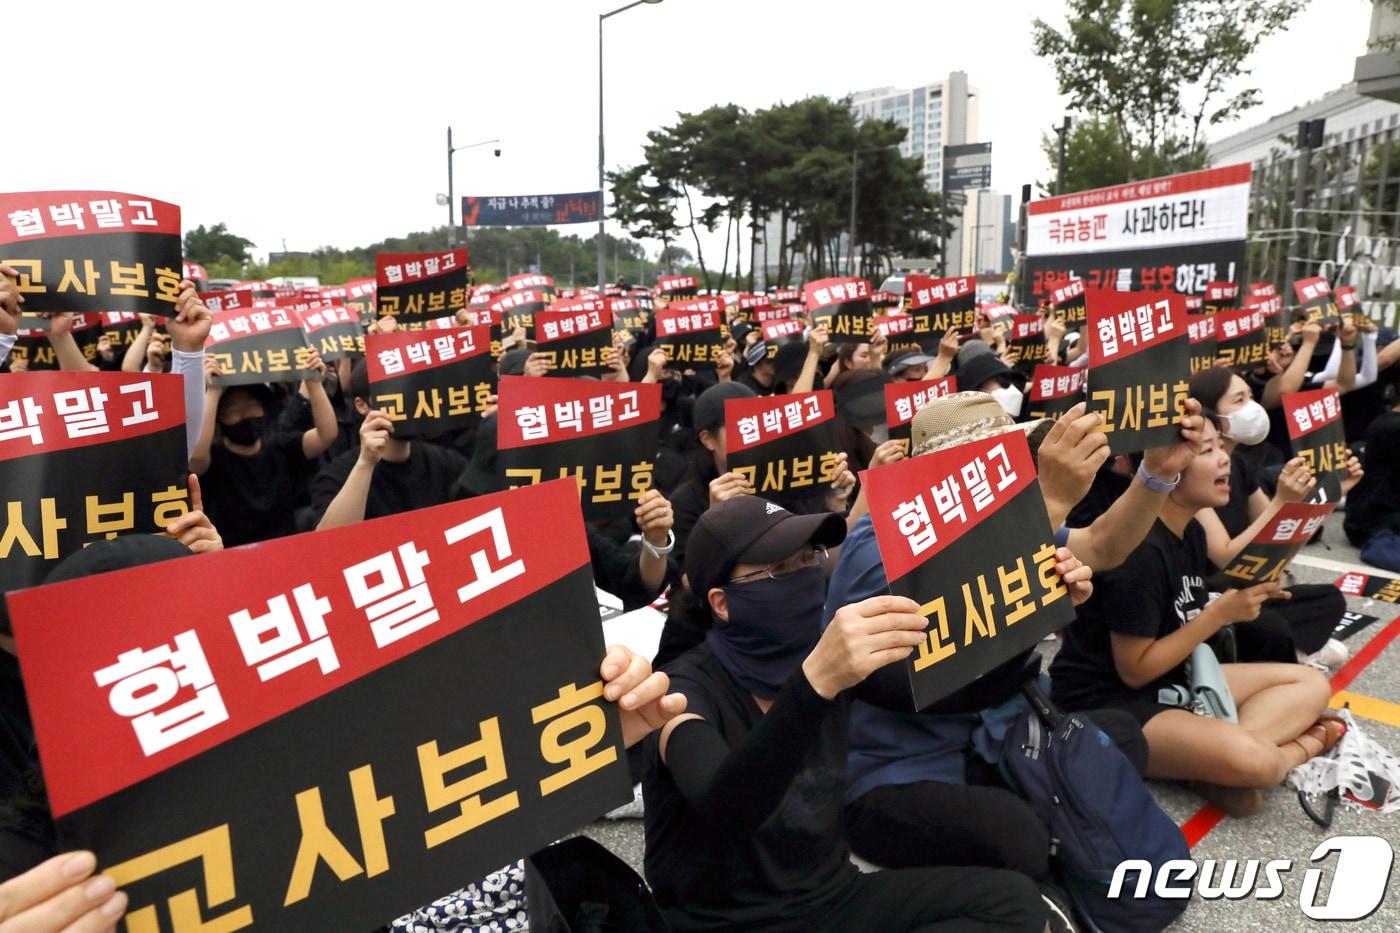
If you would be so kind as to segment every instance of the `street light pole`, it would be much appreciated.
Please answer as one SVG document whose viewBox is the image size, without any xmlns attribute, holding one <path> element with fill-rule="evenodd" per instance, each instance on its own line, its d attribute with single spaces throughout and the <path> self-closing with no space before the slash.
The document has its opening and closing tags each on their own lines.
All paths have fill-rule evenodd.
<svg viewBox="0 0 1400 933">
<path fill-rule="evenodd" d="M 606 260 L 604 244 L 605 230 L 605 206 L 604 113 L 603 24 L 606 19 L 644 3 L 653 4 L 662 2 L 662 0 L 634 0 L 632 2 L 606 13 L 599 14 L 598 25 L 598 167 L 599 215 L 597 239 L 597 286 L 600 292 L 604 286 L 606 275 Z"/>
<path fill-rule="evenodd" d="M 1067 114 L 1063 119 L 1062 125 L 1052 128 L 1058 137 L 1057 177 L 1055 194 L 1058 196 L 1064 194 L 1064 181 L 1066 140 L 1071 124 L 1071 119 Z"/>
<path fill-rule="evenodd" d="M 859 148 L 853 148 L 851 164 L 851 180 L 850 207 L 848 231 L 848 247 L 846 261 L 846 275 L 852 275 L 855 232 L 856 228 L 857 204 L 857 172 Z"/>
<path fill-rule="evenodd" d="M 456 246 L 456 234 L 453 163 L 453 156 L 455 152 L 495 143 L 500 143 L 500 139 L 491 139 L 460 147 L 453 147 L 453 132 L 450 125 L 447 129 L 447 202 L 449 210 L 448 239 L 448 247 Z M 495 156 L 499 157 L 501 151 L 498 147 L 495 151 Z"/>
</svg>

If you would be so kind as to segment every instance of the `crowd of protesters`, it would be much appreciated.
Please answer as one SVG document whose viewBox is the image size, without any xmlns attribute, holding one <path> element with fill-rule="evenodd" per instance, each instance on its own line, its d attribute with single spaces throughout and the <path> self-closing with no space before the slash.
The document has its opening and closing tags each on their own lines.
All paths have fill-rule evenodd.
<svg viewBox="0 0 1400 933">
<path fill-rule="evenodd" d="M 1331 329 L 1295 322 L 1259 367 L 1216 366 L 1196 373 L 1172 443 L 1128 457 L 1110 456 L 1100 417 L 1078 404 L 1054 422 L 1030 418 L 1025 374 L 1003 328 L 979 317 L 975 335 L 948 333 L 934 348 L 889 350 L 889 340 L 833 344 L 824 326 L 807 327 L 804 340 L 769 348 L 758 329 L 731 317 L 725 349 L 713 371 L 674 367 L 651 329 L 616 338 L 604 379 L 661 383 L 664 410 L 653 488 L 639 499 L 632 520 L 587 525 L 595 582 L 630 610 L 656 603 L 667 613 L 655 659 L 615 646 L 599 664 L 608 699 L 619 703 L 645 805 L 645 880 L 665 922 L 673 930 L 1039 930 L 1064 928 L 1068 911 L 1055 889 L 1049 828 L 998 774 L 994 752 L 1029 680 L 1045 677 L 1062 708 L 1086 713 L 1145 777 L 1183 782 L 1236 815 L 1253 814 L 1293 767 L 1336 746 L 1344 725 L 1327 716 L 1328 672 L 1347 660 L 1346 647 L 1330 637 L 1346 606 L 1336 588 L 1268 583 L 1216 593 L 1206 584 L 1283 505 L 1315 495 L 1316 477 L 1290 449 L 1281 414 L 1282 395 L 1320 385 L 1339 389 L 1349 445 L 1345 533 L 1355 544 L 1394 554 L 1400 539 L 1400 340 L 1358 317 Z M 54 581 L 350 524 L 500 490 L 494 407 L 467 430 L 402 440 L 386 412 L 373 408 L 364 359 L 311 360 L 314 376 L 299 383 L 222 387 L 204 345 L 212 315 L 185 281 L 176 313 L 159 327 L 150 317 L 122 355 L 104 337 L 91 363 L 76 346 L 65 315 L 51 315 L 47 337 L 61 368 L 177 372 L 185 381 L 193 510 L 158 536 L 102 541 L 58 563 Z M 1024 431 L 1035 457 L 1050 527 L 1059 529 L 1055 568 L 1078 610 L 1050 666 L 1029 649 L 920 712 L 912 712 L 903 662 L 924 639 L 925 621 L 915 601 L 891 595 L 858 477 L 860 471 L 1009 431 Z M 30 931 L 111 930 L 127 905 L 89 853 L 59 853 L 46 810 L 32 729 L 6 625 L 0 671 L 0 928 Z M 843 448 L 831 483 L 780 503 L 766 501 L 726 460 L 725 401 L 827 387 L 833 390 Z M 529 922 L 522 862 L 394 921 L 393 930 L 507 930 Z M 1219 656 L 1239 721 L 1217 720 L 1164 701 L 1163 690 L 1187 682 L 1186 661 L 1205 643 Z M 917 411 L 908 442 L 890 439 L 881 404 L 886 383 L 952 376 L 958 389 Z M 499 374 L 548 378 L 551 365 L 523 329 L 504 336 Z M 12 269 L 0 266 L 0 399 L 23 303 Z M 1084 362 L 1083 343 L 1045 309 L 1046 362 Z M 371 333 L 396 328 L 387 317 L 369 324 Z M 852 853 L 881 870 L 858 871 Z"/>
</svg>

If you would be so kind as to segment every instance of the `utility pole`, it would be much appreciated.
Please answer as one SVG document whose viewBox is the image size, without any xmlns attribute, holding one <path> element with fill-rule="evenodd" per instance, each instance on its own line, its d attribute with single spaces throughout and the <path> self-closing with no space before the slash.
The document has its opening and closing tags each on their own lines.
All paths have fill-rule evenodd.
<svg viewBox="0 0 1400 933">
<path fill-rule="evenodd" d="M 1322 146 L 1326 120 L 1318 119 L 1299 121 L 1297 137 L 1297 159 L 1295 167 L 1295 180 L 1289 252 L 1286 265 L 1285 280 L 1282 284 L 1286 295 L 1297 275 L 1297 260 L 1302 248 L 1301 216 L 1306 196 L 1306 182 L 1310 171 L 1311 151 Z"/>
<path fill-rule="evenodd" d="M 1064 179 L 1067 135 L 1071 127 L 1071 118 L 1066 114 L 1061 125 L 1053 128 L 1058 137 L 1057 177 L 1055 194 L 1058 196 L 1064 194 Z"/>
<path fill-rule="evenodd" d="M 857 200 L 857 172 L 859 148 L 853 148 L 851 163 L 851 176 L 850 207 L 848 231 L 848 245 L 846 261 L 846 275 L 852 275 L 855 232 L 856 228 Z"/>
<path fill-rule="evenodd" d="M 455 247 L 455 222 L 453 168 L 453 155 L 454 151 L 452 126 L 448 126 L 447 131 L 447 165 L 448 169 L 447 192 L 447 200 L 449 211 L 448 236 L 448 248 Z"/>
</svg>

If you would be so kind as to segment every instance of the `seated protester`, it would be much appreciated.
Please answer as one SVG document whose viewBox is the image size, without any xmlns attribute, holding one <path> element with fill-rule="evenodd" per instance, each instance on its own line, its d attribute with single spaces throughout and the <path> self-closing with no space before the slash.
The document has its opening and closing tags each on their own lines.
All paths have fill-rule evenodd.
<svg viewBox="0 0 1400 933">
<path fill-rule="evenodd" d="M 665 349 L 659 346 L 654 346 L 633 361 L 633 381 L 660 384 L 662 391 L 662 410 L 658 435 L 658 449 L 654 467 L 655 487 L 670 496 L 686 477 L 693 433 L 690 427 L 695 397 L 717 384 L 730 382 L 735 366 L 730 347 L 720 354 L 713 372 L 688 376 L 670 366 Z"/>
<path fill-rule="evenodd" d="M 353 365 L 352 360 L 347 356 L 328 364 L 323 386 L 332 406 L 337 426 L 336 441 L 319 457 L 323 464 L 357 445 L 357 429 L 360 420 L 351 404 L 346 390 Z M 286 398 L 274 421 L 276 432 L 303 432 L 315 426 L 314 413 L 306 386 L 302 383 L 298 385 L 298 390 Z"/>
<path fill-rule="evenodd" d="M 1024 397 L 1023 389 L 1026 381 L 1026 375 L 1013 370 L 998 356 L 989 349 L 961 360 L 956 372 L 958 392 L 978 391 L 990 394 L 1011 418 L 1019 418 L 1022 412 Z"/>
<path fill-rule="evenodd" d="M 468 462 L 459 452 L 425 441 L 393 438 L 393 423 L 385 412 L 368 408 L 369 386 L 367 365 L 361 360 L 353 368 L 349 390 L 356 412 L 364 418 L 359 430 L 360 447 L 346 452 L 321 468 L 311 483 L 311 509 L 318 518 L 317 531 L 445 503 L 455 498 L 453 488 Z"/>
<path fill-rule="evenodd" d="M 905 349 L 891 353 L 884 363 L 885 371 L 896 381 L 920 381 L 925 379 L 930 371 L 929 366 L 935 362 L 936 358 L 914 349 Z"/>
<path fill-rule="evenodd" d="M 1355 546 L 1364 549 L 1381 535 L 1400 536 L 1400 398 L 1396 398 L 1391 408 L 1375 419 L 1367 433 L 1365 452 L 1365 474 L 1351 491 L 1347 500 L 1344 528 L 1349 541 Z M 1386 567 L 1393 571 L 1400 570 L 1400 564 Z"/>
<path fill-rule="evenodd" d="M 838 377 L 848 372 L 871 371 L 881 371 L 887 343 L 887 339 L 884 334 L 877 332 L 868 343 L 842 343 L 838 345 L 835 358 L 822 381 L 824 387 L 831 388 Z"/>
<path fill-rule="evenodd" d="M 846 796 L 847 839 L 858 856 L 888 868 L 927 865 L 975 865 L 1012 869 L 1042 881 L 1048 876 L 1051 844 L 1047 829 L 1029 805 L 1007 788 L 996 767 L 1001 739 L 1011 720 L 1025 707 L 1018 688 L 1040 673 L 1039 656 L 1031 648 L 921 712 L 914 713 L 906 677 L 896 685 L 903 701 L 889 709 L 857 700 L 852 703 Z M 915 457 L 984 437 L 1017 430 L 1027 433 L 1046 490 L 1057 483 L 1049 474 L 1059 472 L 1077 448 L 1065 419 L 1051 428 L 1045 421 L 1017 426 L 986 393 L 966 392 L 934 400 L 919 410 L 911 427 Z M 830 620 L 841 605 L 889 591 L 871 520 L 865 516 L 852 527 L 832 574 L 825 615 Z M 1136 722 L 1120 711 L 1104 710 L 1088 714 L 1142 771 L 1146 763 L 1146 746 Z M 1091 571 L 1062 547 L 1056 564 L 1076 604 L 1089 595 Z M 1175 455 L 1180 460 L 1191 454 L 1185 444 Z"/>
<path fill-rule="evenodd" d="M 190 459 L 191 470 L 202 477 L 208 510 L 230 547 L 296 533 L 295 512 L 307 502 L 307 487 L 314 470 L 313 462 L 334 442 L 339 432 L 334 413 L 319 376 L 304 381 L 316 424 L 307 431 L 278 433 L 266 431 L 267 418 L 274 402 L 272 390 L 261 384 L 222 387 L 212 381 L 222 370 L 212 356 L 206 361 L 206 389 L 204 417 L 198 441 Z M 313 348 L 310 367 L 323 375 L 326 368 Z"/>
<path fill-rule="evenodd" d="M 1236 816 L 1255 812 L 1262 803 L 1261 789 L 1278 785 L 1292 768 L 1334 746 L 1343 734 L 1341 722 L 1321 719 L 1331 694 L 1328 679 L 1314 668 L 1299 664 L 1235 663 L 1221 665 L 1238 711 L 1238 724 L 1203 716 L 1164 702 L 1160 691 L 1191 683 L 1185 666 L 1193 650 L 1229 624 L 1254 621 L 1266 601 L 1284 596 L 1277 582 L 1231 590 L 1211 601 L 1204 582 L 1212 573 L 1204 529 L 1195 517 L 1201 509 L 1223 506 L 1228 500 L 1230 459 L 1221 446 L 1213 413 L 1204 433 L 1204 449 L 1184 471 L 1147 538 L 1121 567 L 1096 576 L 1094 596 L 1081 606 L 1051 667 L 1054 700 L 1069 711 L 1106 707 L 1127 710 L 1142 724 L 1149 748 L 1147 776 L 1161 779 L 1190 781 L 1198 792 Z"/>
<path fill-rule="evenodd" d="M 857 474 L 870 467 L 881 444 L 888 444 L 887 451 L 903 454 L 903 441 L 889 442 L 886 421 L 884 388 L 892 382 L 891 377 L 879 370 L 867 369 L 853 369 L 841 374 L 831 385 L 837 417 L 836 421 L 837 445 L 848 453 L 848 465 Z M 879 462 L 890 462 L 898 456 L 883 457 Z"/>
<path fill-rule="evenodd" d="M 1282 407 L 1282 395 L 1303 390 L 1310 363 L 1322 334 L 1322 327 L 1315 322 L 1295 322 L 1289 327 L 1286 339 L 1273 346 L 1263 362 L 1253 367 L 1245 367 L 1240 374 L 1248 386 L 1254 400 L 1264 407 L 1269 419 L 1269 429 L 1264 443 L 1245 448 L 1254 458 L 1259 469 L 1276 468 L 1292 456 L 1287 424 Z"/>
<path fill-rule="evenodd" d="M 1302 501 L 1316 490 L 1302 458 L 1292 458 L 1284 468 L 1272 498 L 1262 490 L 1257 458 L 1245 453 L 1248 448 L 1265 443 L 1269 429 L 1268 412 L 1253 398 L 1248 382 L 1225 366 L 1199 370 L 1190 380 L 1190 395 L 1222 417 L 1221 448 L 1230 456 L 1229 499 L 1224 507 L 1204 510 L 1196 517 L 1205 531 L 1210 560 L 1218 568 L 1225 568 L 1288 501 Z M 1346 599 L 1334 585 L 1319 584 L 1288 587 L 1289 599 L 1264 606 L 1256 623 L 1234 628 L 1238 661 L 1311 661 L 1326 667 L 1338 667 L 1350 657 L 1344 643 L 1330 637 L 1346 609 Z M 1360 463 L 1352 456 L 1348 465 L 1353 474 L 1342 482 L 1344 495 L 1360 480 Z"/>
<path fill-rule="evenodd" d="M 765 340 L 758 340 L 747 349 L 744 358 L 748 368 L 736 379 L 755 394 L 763 396 L 810 391 L 816 386 L 818 366 L 823 349 L 830 340 L 826 326 L 808 329 L 806 347 L 795 341 L 781 343 L 770 357 L 770 346 Z"/>
<path fill-rule="evenodd" d="M 796 515 L 768 501 L 747 495 L 728 499 L 703 515 L 690 540 L 685 567 L 696 607 L 712 624 L 704 640 L 670 668 L 672 688 L 687 697 L 687 709 L 648 741 L 644 781 L 647 880 L 672 930 L 819 931 L 880 930 L 886 933 L 945 928 L 1041 931 L 1047 918 L 1034 885 L 1021 875 L 990 869 L 922 868 L 861 874 L 851 862 L 842 834 L 842 779 L 850 698 L 877 669 L 904 660 L 923 639 L 925 623 L 912 599 L 885 595 L 840 608 L 824 632 L 819 628 L 824 585 L 820 565 L 846 534 L 839 514 Z"/>
</svg>

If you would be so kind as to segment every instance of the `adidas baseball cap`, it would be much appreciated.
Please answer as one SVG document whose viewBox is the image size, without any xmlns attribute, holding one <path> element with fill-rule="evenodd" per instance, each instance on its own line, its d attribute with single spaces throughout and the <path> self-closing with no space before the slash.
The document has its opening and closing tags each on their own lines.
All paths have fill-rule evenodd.
<svg viewBox="0 0 1400 933">
<path fill-rule="evenodd" d="M 832 512 L 798 515 L 768 500 L 756 496 L 742 495 L 727 500 L 703 513 L 690 535 L 685 560 L 685 572 L 692 591 L 702 602 L 710 589 L 722 586 L 730 577 L 735 566 L 740 563 L 769 564 L 788 557 L 806 544 L 834 547 L 842 543 L 846 534 L 845 520 Z"/>
</svg>

